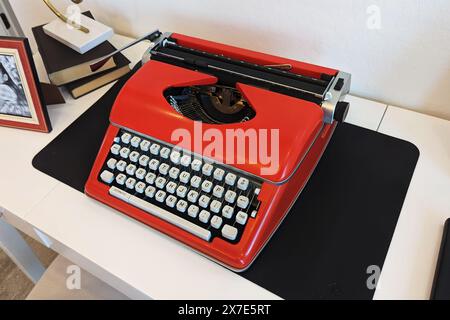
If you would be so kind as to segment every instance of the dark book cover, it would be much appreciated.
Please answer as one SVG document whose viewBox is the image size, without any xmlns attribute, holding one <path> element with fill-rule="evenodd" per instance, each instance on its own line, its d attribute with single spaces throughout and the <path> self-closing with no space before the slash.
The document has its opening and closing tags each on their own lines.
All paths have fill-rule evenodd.
<svg viewBox="0 0 450 320">
<path fill-rule="evenodd" d="M 128 66 L 129 66 L 130 62 L 123 54 L 119 53 L 113 57 L 116 63 L 116 67 L 72 82 L 65 85 L 67 89 L 75 99 L 79 97 L 92 91 L 116 80 L 131 70 Z"/>
<path fill-rule="evenodd" d="M 46 70 L 49 76 L 56 73 L 62 72 L 76 66 L 85 64 L 114 52 L 116 49 L 110 42 L 106 41 L 89 51 L 83 54 L 78 53 L 69 47 L 47 35 L 43 29 L 43 25 L 32 28 L 32 31 L 34 36 Z M 87 16 L 93 18 L 92 14 L 88 11 L 83 13 Z"/>
</svg>

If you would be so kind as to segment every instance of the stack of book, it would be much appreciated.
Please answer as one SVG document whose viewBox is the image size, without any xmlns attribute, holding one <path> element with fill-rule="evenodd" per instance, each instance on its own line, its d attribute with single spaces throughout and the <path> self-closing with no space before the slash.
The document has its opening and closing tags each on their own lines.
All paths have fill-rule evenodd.
<svg viewBox="0 0 450 320">
<path fill-rule="evenodd" d="M 100 68 L 94 71 L 91 70 L 90 66 L 92 62 L 117 50 L 110 42 L 106 41 L 86 53 L 81 54 L 49 36 L 45 33 L 41 25 L 32 29 L 38 48 L 51 83 L 58 86 L 65 86 L 75 99 L 118 79 L 130 71 L 130 62 L 125 56 L 120 53 L 111 58 Z M 86 12 L 85 15 L 94 18 L 90 12 Z"/>
</svg>

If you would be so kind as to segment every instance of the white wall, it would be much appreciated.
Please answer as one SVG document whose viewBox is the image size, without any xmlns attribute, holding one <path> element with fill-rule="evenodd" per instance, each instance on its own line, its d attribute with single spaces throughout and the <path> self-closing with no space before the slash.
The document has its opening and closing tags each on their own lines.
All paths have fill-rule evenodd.
<svg viewBox="0 0 450 320">
<path fill-rule="evenodd" d="M 446 0 L 274 0 L 174 0 L 156 1 L 134 0 L 85 0 L 82 9 L 90 8 L 97 19 L 115 28 L 116 32 L 136 36 L 158 28 L 163 31 L 173 31 L 201 37 L 243 47 L 336 68 L 353 74 L 352 94 L 450 119 L 450 1 Z M 30 27 L 47 21 L 53 17 L 40 0 L 10 0 L 25 33 L 32 38 Z M 62 8 L 68 4 L 68 0 L 53 0 Z"/>
</svg>

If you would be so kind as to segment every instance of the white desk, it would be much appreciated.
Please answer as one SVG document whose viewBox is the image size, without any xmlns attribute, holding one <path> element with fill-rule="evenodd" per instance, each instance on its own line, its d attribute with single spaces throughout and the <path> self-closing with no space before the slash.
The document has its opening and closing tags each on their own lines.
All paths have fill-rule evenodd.
<svg viewBox="0 0 450 320">
<path fill-rule="evenodd" d="M 389 135 L 413 142 L 418 148 L 420 152 L 420 157 L 405 200 L 388 253 L 375 296 L 376 299 L 391 298 L 425 299 L 429 298 L 442 235 L 443 224 L 446 219 L 450 217 L 450 122 L 440 119 L 394 107 L 389 107 L 381 124 L 379 131 Z"/>
<path fill-rule="evenodd" d="M 67 104 L 50 107 L 49 112 L 55 130 L 50 134 L 42 134 L 0 127 L 0 150 L 15 150 L 0 156 L 0 206 L 4 209 L 6 219 L 12 224 L 28 233 L 33 234 L 33 227 L 43 233 L 43 242 L 103 280 L 132 298 L 183 299 L 276 299 L 277 296 L 197 254 L 175 241 L 87 197 L 64 184 L 32 168 L 31 161 L 35 154 L 39 151 L 99 98 L 110 86 L 75 101 L 66 94 Z M 444 140 L 450 134 L 450 122 L 437 119 L 390 107 L 364 99 L 349 96 L 348 100 L 353 104 L 347 121 L 376 131 L 379 126 L 381 131 L 411 141 L 419 146 L 422 154 L 396 230 L 375 297 L 380 298 L 427 298 L 440 238 L 439 225 L 445 216 L 450 216 L 450 202 L 443 195 L 444 190 L 450 190 L 449 142 Z M 146 45 L 127 51 L 132 61 L 138 61 Z M 412 239 L 420 227 L 426 228 L 419 239 Z M 114 42 L 118 45 L 129 40 L 123 37 L 115 37 Z M 44 74 L 42 65 L 37 57 L 39 73 Z M 23 182 L 29 186 L 24 191 Z"/>
</svg>

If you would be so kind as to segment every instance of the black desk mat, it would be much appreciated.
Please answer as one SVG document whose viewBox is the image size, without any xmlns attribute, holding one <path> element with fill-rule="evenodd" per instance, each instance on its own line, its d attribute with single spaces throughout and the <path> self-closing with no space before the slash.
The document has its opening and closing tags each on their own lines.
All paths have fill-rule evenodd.
<svg viewBox="0 0 450 320">
<path fill-rule="evenodd" d="M 348 124 L 339 124 L 330 143 L 309 182 L 283 223 L 251 267 L 240 275 L 285 299 L 372 299 L 374 291 L 367 287 L 367 280 L 374 272 L 367 274 L 367 268 L 374 265 L 382 268 L 412 175 L 419 156 L 419 150 L 411 143 Z M 97 102 L 39 153 L 33 160 L 33 166 L 43 172 L 82 192 L 107 127 L 110 110 L 117 94 L 128 77 L 125 77 L 115 85 Z"/>
</svg>

